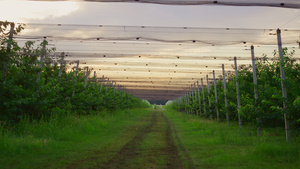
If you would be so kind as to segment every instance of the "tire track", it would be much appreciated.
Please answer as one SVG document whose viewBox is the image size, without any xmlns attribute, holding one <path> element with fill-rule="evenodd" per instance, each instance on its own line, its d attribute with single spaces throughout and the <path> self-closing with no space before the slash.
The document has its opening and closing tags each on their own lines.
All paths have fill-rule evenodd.
<svg viewBox="0 0 300 169">
<path fill-rule="evenodd" d="M 157 112 L 156 112 L 152 115 L 150 124 L 143 127 L 135 137 L 122 147 L 122 149 L 109 161 L 102 167 L 100 168 L 105 169 L 115 169 L 126 168 L 130 168 L 130 166 L 126 166 L 126 162 L 127 160 L 135 158 L 140 155 L 139 148 L 139 147 L 141 144 L 146 135 L 150 132 L 153 127 L 157 122 Z"/>
<path fill-rule="evenodd" d="M 168 129 L 167 132 L 171 134 L 169 134 L 171 138 L 170 137 L 170 142 L 174 142 L 172 143 L 171 143 L 173 148 L 173 144 L 175 146 L 176 150 L 175 152 L 174 150 L 174 154 L 176 153 L 178 157 L 174 157 L 176 158 L 180 158 L 179 155 L 178 151 L 175 144 L 174 140 L 172 136 L 171 133 L 174 133 L 174 136 L 177 142 L 180 149 L 183 154 L 184 159 L 187 163 L 187 165 L 188 169 L 194 169 L 196 168 L 193 162 L 188 153 L 188 152 L 184 147 L 179 137 L 178 136 L 177 132 L 173 123 L 171 123 L 167 117 L 163 114 L 163 116 L 165 120 L 168 125 Z M 174 165 L 176 165 L 175 162 Z M 182 162 L 181 165 L 182 167 Z M 176 164 L 179 165 L 181 164 Z M 172 157 L 171 155 L 170 157 Z"/>
<path fill-rule="evenodd" d="M 167 168 L 172 169 L 182 169 L 183 167 L 182 160 L 180 158 L 178 150 L 175 144 L 175 143 L 174 139 L 172 135 L 173 131 L 172 132 L 172 127 L 167 117 L 162 113 L 162 115 L 167 125 L 167 129 L 165 133 L 166 137 L 166 141 L 168 148 L 167 146 L 168 159 Z"/>
</svg>

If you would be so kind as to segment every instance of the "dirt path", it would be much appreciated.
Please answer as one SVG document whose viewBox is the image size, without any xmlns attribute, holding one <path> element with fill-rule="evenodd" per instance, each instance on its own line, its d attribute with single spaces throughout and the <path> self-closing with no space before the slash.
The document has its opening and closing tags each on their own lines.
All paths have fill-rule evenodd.
<svg viewBox="0 0 300 169">
<path fill-rule="evenodd" d="M 141 169 L 145 168 L 150 169 L 178 169 L 187 168 L 191 169 L 195 168 L 180 140 L 173 125 L 169 120 L 163 113 L 162 111 L 154 111 L 142 124 L 138 126 L 138 131 L 134 137 L 123 146 L 119 150 L 118 152 L 112 152 L 98 151 L 98 155 L 90 157 L 91 158 L 83 160 L 90 163 L 93 162 L 98 165 L 91 167 L 79 167 L 78 164 L 73 163 L 72 165 L 67 168 L 89 168 L 112 169 L 130 169 L 137 168 Z M 102 157 L 106 154 L 110 154 L 109 159 L 105 162 L 96 162 L 102 155 Z M 180 155 L 178 154 L 180 149 Z M 81 161 L 79 165 L 82 165 Z"/>
</svg>

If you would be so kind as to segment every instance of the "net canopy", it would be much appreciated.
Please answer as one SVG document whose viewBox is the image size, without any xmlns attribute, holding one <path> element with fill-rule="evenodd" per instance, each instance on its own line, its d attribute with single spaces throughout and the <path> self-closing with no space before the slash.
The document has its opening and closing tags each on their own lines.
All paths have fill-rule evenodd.
<svg viewBox="0 0 300 169">
<path fill-rule="evenodd" d="M 216 70 L 216 77 L 220 76 L 222 72 L 221 65 L 225 65 L 226 73 L 230 73 L 234 71 L 233 66 L 233 57 L 237 57 L 239 65 L 251 63 L 250 45 L 254 45 L 256 57 L 261 57 L 266 53 L 268 57 L 272 57 L 272 52 L 277 49 L 277 38 L 276 29 L 254 29 L 210 28 L 186 27 L 159 27 L 135 26 L 82 25 L 46 24 L 33 24 L 27 23 L 24 31 L 14 37 L 21 44 L 28 40 L 40 42 L 46 37 L 51 47 L 55 47 L 58 57 L 62 51 L 68 56 L 64 58 L 70 62 L 80 60 L 80 66 L 84 67 L 88 66 L 95 71 L 98 78 L 104 76 L 124 87 L 129 92 L 140 98 L 151 100 L 172 100 L 183 94 L 201 78 L 206 79 L 206 75 L 209 75 L 209 80 L 212 80 L 212 71 Z M 299 42 L 300 30 L 290 30 L 286 29 L 281 31 L 282 38 L 284 46 L 296 51 L 294 58 L 299 60 Z"/>
<path fill-rule="evenodd" d="M 241 6 L 266 6 L 274 7 L 295 8 L 300 8 L 300 1 L 298 0 L 216 0 L 218 1 L 212 0 L 83 0 L 81 1 L 100 2 L 123 2 L 144 3 L 162 4 L 167 5 L 220 5 Z M 62 0 L 33 0 L 36 1 L 64 1 Z"/>
</svg>

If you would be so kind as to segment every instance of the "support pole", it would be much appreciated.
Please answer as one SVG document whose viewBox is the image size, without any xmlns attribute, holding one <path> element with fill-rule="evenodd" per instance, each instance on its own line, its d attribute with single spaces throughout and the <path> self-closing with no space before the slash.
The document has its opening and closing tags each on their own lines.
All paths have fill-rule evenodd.
<svg viewBox="0 0 300 169">
<path fill-rule="evenodd" d="M 201 104 L 200 91 L 199 87 L 199 83 L 197 80 L 197 86 L 198 98 L 199 106 L 199 110 L 200 114 L 198 115 L 202 115 L 202 110 L 201 109 L 202 105 Z"/>
<path fill-rule="evenodd" d="M 224 68 L 224 64 L 222 64 L 223 79 L 224 87 L 224 97 L 225 103 L 226 115 L 227 125 L 229 125 L 229 118 L 228 105 L 227 96 L 226 81 L 225 72 Z"/>
<path fill-rule="evenodd" d="M 9 36 L 9 42 L 7 44 L 7 53 L 8 57 L 11 51 L 11 46 L 12 42 L 11 44 L 13 37 L 13 36 L 15 25 L 14 23 L 10 23 L 10 32 L 8 38 Z"/>
<path fill-rule="evenodd" d="M 104 74 L 101 79 L 100 89 L 98 98 L 100 98 L 102 90 L 103 83 L 104 79 Z"/>
<path fill-rule="evenodd" d="M 209 108 L 210 118 L 211 122 L 212 120 L 212 115 L 211 106 L 210 97 L 210 93 L 209 84 L 208 75 L 206 75 L 207 83 L 208 97 Z"/>
<path fill-rule="evenodd" d="M 206 114 L 206 105 L 205 100 L 206 102 L 205 95 L 203 82 L 203 78 L 201 78 L 201 83 L 203 98 L 203 106 L 204 114 Z"/>
<path fill-rule="evenodd" d="M 238 115 L 239 125 L 241 129 L 242 127 L 242 120 L 240 114 L 240 95 L 239 86 L 238 77 L 237 64 L 236 57 L 234 57 L 235 72 L 236 78 L 236 85 L 237 99 L 237 103 Z"/>
<path fill-rule="evenodd" d="M 189 110 L 190 102 L 189 104 L 190 100 L 189 97 L 189 93 L 187 93 L 187 100 L 188 106 L 187 111 L 188 109 L 188 114 L 190 114 L 190 108 Z"/>
<path fill-rule="evenodd" d="M 191 104 L 191 114 L 193 114 L 194 100 L 193 95 L 194 97 L 192 85 L 190 86 L 190 90 Z"/>
<path fill-rule="evenodd" d="M 88 70 L 89 72 L 89 67 L 86 67 L 86 76 L 84 88 L 86 91 L 87 82 L 89 73 Z"/>
<path fill-rule="evenodd" d="M 251 54 L 253 74 L 254 89 L 255 101 L 255 107 L 257 113 L 258 110 L 257 108 L 258 104 L 258 97 L 257 82 L 256 68 L 255 59 L 254 51 L 254 47 L 255 46 L 251 45 Z M 260 116 L 258 111 L 257 124 L 257 130 L 258 136 L 261 136 L 261 121 Z"/>
<path fill-rule="evenodd" d="M 44 39 L 42 43 L 42 52 L 40 58 L 39 68 L 38 79 L 37 81 L 41 80 L 40 79 L 42 69 L 41 71 L 42 68 L 43 62 L 43 60 L 44 59 L 46 52 L 46 45 L 47 43 L 45 39 L 47 38 L 45 36 Z"/>
<path fill-rule="evenodd" d="M 13 36 L 15 25 L 14 23 L 10 23 L 10 29 L 9 40 L 7 44 L 7 48 L 6 57 L 3 64 L 4 64 L 3 67 L 3 74 L 4 78 L 6 77 L 7 69 L 7 65 L 10 63 L 8 63 L 10 56 L 11 50 L 11 46 L 13 38 Z"/>
<path fill-rule="evenodd" d="M 194 85 L 194 101 L 196 105 L 197 99 L 197 90 L 195 82 Z M 200 114 L 198 112 L 198 111 L 197 107 L 195 107 L 196 109 L 196 115 Z"/>
<path fill-rule="evenodd" d="M 280 58 L 280 63 L 281 81 L 282 91 L 282 95 L 284 99 L 283 104 L 284 116 L 285 124 L 286 136 L 286 140 L 289 144 L 291 142 L 290 133 L 290 128 L 288 119 L 287 104 L 287 91 L 286 86 L 284 65 L 283 54 L 282 46 L 281 35 L 281 30 L 279 29 L 277 29 L 277 35 L 278 47 Z"/>
<path fill-rule="evenodd" d="M 96 71 L 94 71 L 94 75 L 93 80 L 94 80 L 93 87 L 95 87 L 96 81 L 97 83 L 96 78 Z"/>
<path fill-rule="evenodd" d="M 77 63 L 76 70 L 74 80 L 74 84 L 72 96 L 73 98 L 75 95 L 76 84 L 78 71 L 79 65 L 79 60 L 75 62 Z"/>
<path fill-rule="evenodd" d="M 64 53 L 63 51 L 61 54 L 60 66 L 59 75 L 57 76 L 61 77 L 62 72 L 63 68 L 63 63 L 65 54 Z"/>
<path fill-rule="evenodd" d="M 220 121 L 219 116 L 218 102 L 217 93 L 216 81 L 215 76 L 215 72 L 213 69 L 213 73 L 214 85 L 215 96 L 216 106 L 217 120 L 218 121 Z"/>
<path fill-rule="evenodd" d="M 105 94 L 106 96 L 108 92 L 109 82 L 109 78 L 107 79 L 106 90 Z"/>
</svg>

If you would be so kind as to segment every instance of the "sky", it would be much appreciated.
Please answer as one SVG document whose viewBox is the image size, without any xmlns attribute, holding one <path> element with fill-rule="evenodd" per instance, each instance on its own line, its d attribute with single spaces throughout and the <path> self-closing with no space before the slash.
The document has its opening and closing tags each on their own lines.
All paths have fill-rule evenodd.
<svg viewBox="0 0 300 169">
<path fill-rule="evenodd" d="M 300 10 L 296 9 L 269 7 L 242 7 L 220 6 L 201 5 L 197 6 L 181 6 L 163 5 L 132 3 L 108 3 L 90 2 L 68 1 L 45 2 L 39 1 L 15 0 L 0 0 L 0 20 L 5 20 L 17 22 L 36 23 L 87 24 L 95 25 L 99 24 L 106 25 L 157 26 L 172 26 L 203 27 L 211 27 L 250 28 L 274 28 L 289 28 L 296 29 L 300 27 Z"/>
<path fill-rule="evenodd" d="M 60 24 L 93 25 L 139 26 L 170 27 L 232 28 L 261 29 L 300 29 L 300 9 L 268 7 L 242 7 L 201 5 L 197 6 L 179 6 L 133 3 L 106 3 L 71 1 L 44 2 L 38 1 L 13 0 L 0 0 L 0 20 L 21 23 Z M 241 45 L 233 47 L 223 46 L 200 46 L 197 44 L 167 44 L 164 46 L 157 42 L 151 42 L 147 43 L 141 42 L 121 42 L 113 43 L 109 41 L 99 43 L 89 42 L 73 41 L 72 45 L 58 46 L 62 42 L 57 41 L 56 44 L 58 51 L 73 50 L 82 50 L 94 48 L 100 50 L 99 54 L 101 58 L 97 59 L 94 57 L 90 58 L 91 62 L 86 64 L 97 70 L 97 77 L 105 76 L 117 79 L 127 78 L 132 81 L 137 78 L 142 79 L 145 83 L 139 82 L 139 86 L 152 86 L 177 85 L 184 83 L 185 88 L 209 74 L 210 79 L 212 70 L 216 70 L 217 75 L 221 74 L 221 64 L 225 63 L 225 70 L 232 69 L 232 56 L 243 56 L 250 58 L 249 46 Z M 123 54 L 130 53 L 132 56 L 117 58 L 102 57 L 103 51 L 113 54 Z M 256 52 L 260 55 L 267 50 L 271 53 L 277 46 L 265 46 L 256 48 Z M 161 56 L 144 56 L 138 57 L 140 51 L 143 54 L 151 54 L 155 53 Z M 250 63 L 251 60 L 240 59 L 237 63 L 242 64 Z M 136 85 L 136 83 L 132 83 L 118 82 L 122 85 Z M 187 55 L 178 59 L 175 55 Z M 82 59 L 81 55 L 75 55 L 76 59 Z M 212 59 L 205 56 L 216 56 L 216 59 Z M 83 62 L 89 62 L 87 56 Z M 230 59 L 226 57 L 222 55 L 229 55 Z M 48 28 L 48 32 L 53 31 Z M 76 33 L 80 33 L 79 29 Z"/>
</svg>

